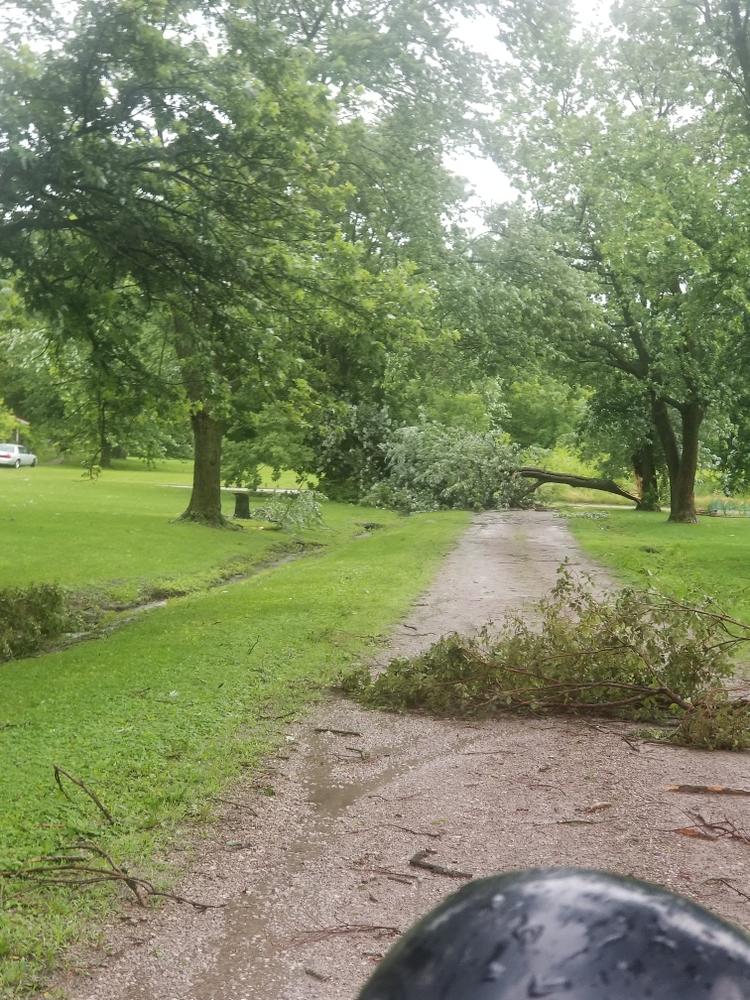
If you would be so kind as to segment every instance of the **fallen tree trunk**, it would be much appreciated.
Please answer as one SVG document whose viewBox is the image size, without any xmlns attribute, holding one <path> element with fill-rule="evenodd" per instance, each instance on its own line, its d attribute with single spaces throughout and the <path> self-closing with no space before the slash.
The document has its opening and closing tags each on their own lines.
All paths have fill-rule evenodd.
<svg viewBox="0 0 750 1000">
<path fill-rule="evenodd" d="M 559 473 L 532 467 L 523 467 L 518 470 L 518 475 L 525 478 L 538 480 L 531 489 L 535 490 L 541 485 L 550 483 L 566 485 L 576 488 L 585 488 L 614 494 L 632 501 L 638 510 L 642 508 L 642 502 L 639 497 L 622 489 L 611 479 L 594 478 L 564 473 Z"/>
</svg>

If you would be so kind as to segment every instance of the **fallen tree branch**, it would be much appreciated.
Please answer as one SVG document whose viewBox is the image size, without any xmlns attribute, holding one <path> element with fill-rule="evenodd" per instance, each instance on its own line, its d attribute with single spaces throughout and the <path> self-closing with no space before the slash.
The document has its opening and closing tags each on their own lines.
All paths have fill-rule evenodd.
<svg viewBox="0 0 750 1000">
<path fill-rule="evenodd" d="M 525 478 L 538 480 L 531 489 L 531 493 L 543 484 L 557 484 L 566 485 L 576 488 L 583 488 L 610 493 L 632 501 L 639 510 L 642 506 L 642 500 L 637 496 L 622 489 L 612 479 L 587 477 L 530 467 L 523 467 L 518 470 L 518 475 Z"/>
<path fill-rule="evenodd" d="M 750 701 L 726 689 L 726 679 L 732 675 L 735 647 L 750 640 L 750 627 L 725 614 L 709 597 L 694 607 L 652 591 L 624 588 L 615 594 L 598 592 L 589 578 L 576 578 L 563 563 L 553 592 L 535 605 L 530 616 L 512 613 L 502 624 L 492 623 L 475 635 L 448 635 L 415 656 L 396 658 L 375 677 L 364 667 L 346 676 L 341 687 L 367 706 L 396 711 L 420 711 L 443 717 L 480 717 L 512 712 L 539 717 L 546 715 L 596 715 L 672 726 L 671 742 L 708 749 L 742 750 L 750 748 Z M 470 747 L 463 754 L 491 754 L 502 750 Z M 631 751 L 637 752 L 626 735 Z"/>
</svg>

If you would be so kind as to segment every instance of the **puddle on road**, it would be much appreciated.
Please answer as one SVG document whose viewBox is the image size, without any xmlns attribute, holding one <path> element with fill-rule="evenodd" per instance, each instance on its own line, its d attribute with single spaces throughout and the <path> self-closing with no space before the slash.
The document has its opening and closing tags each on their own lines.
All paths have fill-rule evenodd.
<svg viewBox="0 0 750 1000">
<path fill-rule="evenodd" d="M 192 981 L 189 1000 L 235 1000 L 239 996 L 261 1000 L 281 1000 L 290 964 L 288 956 L 295 946 L 293 940 L 276 940 L 272 930 L 274 908 L 284 904 L 284 889 L 319 858 L 341 832 L 336 822 L 356 802 L 367 797 L 410 768 L 410 759 L 402 757 L 399 764 L 385 766 L 369 779 L 342 780 L 335 775 L 345 761 L 335 757 L 337 745 L 322 732 L 311 739 L 309 749 L 310 756 L 301 779 L 308 808 L 297 835 L 279 857 L 283 871 L 269 870 L 261 883 L 248 894 L 246 900 L 231 903 L 225 908 L 221 947 L 214 956 L 211 968 Z M 299 901 L 300 923 L 314 924 L 316 919 L 316 899 L 302 897 Z M 352 765 L 358 767 L 368 760 L 352 757 Z M 381 754 L 403 748 L 381 747 L 376 752 Z M 280 875 L 285 880 L 280 888 Z"/>
</svg>

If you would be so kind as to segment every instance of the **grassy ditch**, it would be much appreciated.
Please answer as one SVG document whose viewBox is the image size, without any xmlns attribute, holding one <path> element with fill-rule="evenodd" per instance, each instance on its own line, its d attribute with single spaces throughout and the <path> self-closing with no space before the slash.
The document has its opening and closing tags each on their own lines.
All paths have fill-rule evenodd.
<svg viewBox="0 0 750 1000">
<path fill-rule="evenodd" d="M 361 659 L 428 581 L 468 517 L 461 513 L 426 514 L 404 519 L 383 512 L 326 504 L 323 550 L 314 556 L 269 569 L 234 585 L 175 599 L 110 636 L 32 659 L 12 661 L 0 667 L 3 696 L 0 702 L 0 802 L 0 869 L 8 872 L 83 839 L 94 842 L 118 864 L 167 886 L 173 873 L 153 861 L 183 825 L 211 815 L 211 796 L 242 769 L 255 766 L 279 738 L 279 719 L 299 710 L 346 665 Z M 68 942 L 91 930 L 115 902 L 111 884 L 78 890 L 20 882 L 0 877 L 0 996 L 15 997 L 38 987 Z M 54 783 L 54 765 L 83 781 L 98 795 L 115 822 L 111 823 L 82 790 L 67 782 L 68 800 Z M 174 525 L 152 510 L 164 550 L 175 551 L 172 540 L 190 526 Z M 198 528 L 201 537 L 232 546 L 243 532 L 221 533 Z M 381 531 L 364 532 L 360 524 L 370 518 L 384 525 Z M 144 578 L 146 554 L 136 570 Z M 163 555 L 151 565 L 166 566 Z"/>
</svg>

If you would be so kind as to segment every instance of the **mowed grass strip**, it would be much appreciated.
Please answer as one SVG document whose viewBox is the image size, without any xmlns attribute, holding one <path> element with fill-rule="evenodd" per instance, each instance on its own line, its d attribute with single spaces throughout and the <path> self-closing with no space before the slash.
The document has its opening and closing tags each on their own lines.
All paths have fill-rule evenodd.
<svg viewBox="0 0 750 1000">
<path fill-rule="evenodd" d="M 328 504 L 329 544 L 326 551 L 268 571 L 234 586 L 175 600 L 112 636 L 34 659 L 0 666 L 0 803 L 0 869 L 12 868 L 87 835 L 130 870 L 169 882 L 169 870 L 159 872 L 153 860 L 179 828 L 211 813 L 211 795 L 243 768 L 255 766 L 280 737 L 278 719 L 300 710 L 343 666 L 365 653 L 425 586 L 469 517 L 455 512 L 400 518 L 378 511 Z M 64 948 L 112 904 L 112 889 L 36 889 L 0 882 L 0 995 L 17 996 L 36 987 Z M 116 818 L 111 827 L 91 802 L 73 787 L 69 803 L 53 783 L 55 763 L 87 782 Z M 361 520 L 378 520 L 385 527 L 355 538 L 351 534 Z M 162 525 L 161 534 L 180 533 L 183 526 Z M 222 534 L 203 529 L 210 539 Z"/>
<path fill-rule="evenodd" d="M 697 525 L 679 525 L 666 522 L 666 513 L 658 513 L 610 510 L 602 520 L 571 516 L 567 523 L 586 552 L 610 568 L 622 581 L 656 589 L 683 598 L 711 595 L 731 615 L 750 623 L 750 519 L 737 517 L 700 517 Z"/>
</svg>

